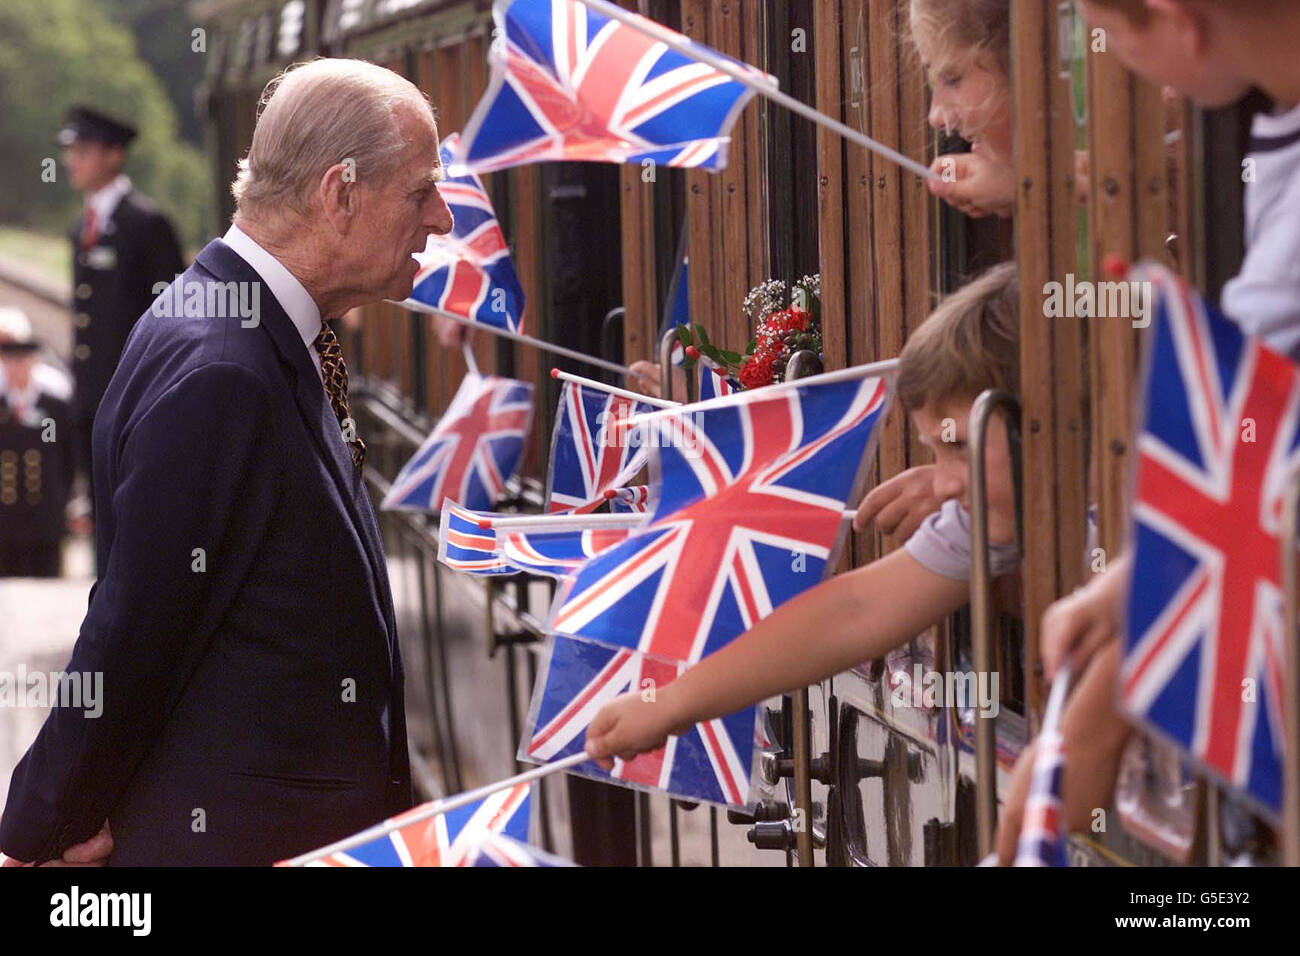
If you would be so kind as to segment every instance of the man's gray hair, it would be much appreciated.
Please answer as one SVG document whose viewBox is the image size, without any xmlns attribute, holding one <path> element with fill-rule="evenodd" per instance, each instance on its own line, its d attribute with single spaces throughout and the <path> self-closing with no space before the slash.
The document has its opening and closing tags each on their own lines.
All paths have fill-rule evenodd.
<svg viewBox="0 0 1300 956">
<path fill-rule="evenodd" d="M 397 123 L 396 108 L 401 104 L 433 111 L 427 99 L 411 82 L 389 70 L 363 60 L 323 58 L 287 68 L 267 84 L 260 101 L 257 121 L 248 155 L 238 163 L 238 174 L 231 188 L 240 212 L 275 211 L 286 207 L 302 215 L 308 211 L 310 196 L 327 169 L 339 163 L 351 161 L 358 182 L 374 183 L 397 167 L 404 142 Z"/>
</svg>

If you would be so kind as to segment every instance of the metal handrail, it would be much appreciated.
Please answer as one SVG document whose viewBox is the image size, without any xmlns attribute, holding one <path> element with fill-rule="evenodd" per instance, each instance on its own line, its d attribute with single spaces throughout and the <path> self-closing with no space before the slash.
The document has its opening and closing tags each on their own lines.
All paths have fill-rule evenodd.
<svg viewBox="0 0 1300 956">
<path fill-rule="evenodd" d="M 1283 526 L 1280 534 L 1282 585 L 1284 596 L 1284 715 L 1282 852 L 1284 866 L 1300 866 L 1300 644 L 1300 600 L 1297 595 L 1297 525 L 1300 518 L 1300 474 L 1293 474 L 1286 488 L 1283 513 Z"/>
<path fill-rule="evenodd" d="M 991 585 L 985 464 L 987 425 L 994 411 L 1001 409 L 1008 412 L 1010 421 L 1018 421 L 1020 410 L 1019 400 L 1011 393 L 990 388 L 982 393 L 972 406 L 970 416 L 969 486 L 970 490 L 972 566 L 970 597 L 973 663 L 976 675 L 993 674 L 993 628 L 990 593 Z M 978 852 L 981 859 L 993 852 L 997 819 L 996 754 L 996 722 L 980 708 L 975 708 L 976 807 Z"/>
<path fill-rule="evenodd" d="M 796 812 L 802 812 L 801 826 L 795 830 L 797 856 L 801 867 L 812 867 L 814 863 L 813 819 L 811 751 L 811 726 L 808 687 L 802 687 L 792 694 L 791 753 L 793 766 L 794 798 Z M 786 381 L 817 374 L 821 371 L 815 354 L 807 350 L 794 353 L 789 360 L 785 376 Z"/>
</svg>

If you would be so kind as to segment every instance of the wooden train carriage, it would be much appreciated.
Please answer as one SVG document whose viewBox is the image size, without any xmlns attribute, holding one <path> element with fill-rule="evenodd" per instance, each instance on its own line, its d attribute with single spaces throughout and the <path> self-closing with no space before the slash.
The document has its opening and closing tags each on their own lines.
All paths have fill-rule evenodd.
<svg viewBox="0 0 1300 956">
<path fill-rule="evenodd" d="M 970 220 L 933 201 L 920 178 L 760 99 L 750 103 L 734 128 L 728 168 L 720 174 L 597 164 L 543 164 L 487 176 L 528 300 L 527 329 L 542 338 L 625 362 L 655 358 L 673 270 L 682 247 L 690 256 L 690 316 L 718 343 L 740 350 L 753 334 L 741 306 L 747 291 L 761 280 L 821 273 L 826 367 L 833 368 L 894 356 L 937 299 L 991 263 L 1016 257 L 1022 281 L 1023 626 L 1003 627 L 999 649 L 1005 719 L 998 725 L 1002 776 L 1042 711 L 1036 628 L 1046 604 L 1083 580 L 1088 505 L 1096 504 L 1100 555 L 1122 547 L 1136 339 L 1122 321 L 1048 319 L 1042 301 L 1046 282 L 1095 275 L 1105 255 L 1163 257 L 1214 294 L 1239 260 L 1241 111 L 1207 117 L 1134 80 L 1074 18 L 1071 5 L 1014 0 L 1012 48 L 1018 208 L 1014 223 Z M 978 832 L 974 768 L 959 726 L 937 727 L 950 716 L 893 714 L 879 667 L 866 665 L 810 691 L 811 728 L 804 728 L 790 698 L 767 707 L 768 729 L 782 751 L 766 760 L 765 806 L 731 816 L 757 845 L 835 864 L 971 862 L 988 835 Z M 260 89 L 283 65 L 318 54 L 369 58 L 411 78 L 435 102 L 443 134 L 461 128 L 486 85 L 492 11 L 482 0 L 201 0 L 194 8 L 213 33 L 205 97 L 221 220 L 232 212 L 226 185 L 249 142 Z M 517 645 L 538 638 L 549 589 L 533 581 L 481 588 L 467 604 L 465 583 L 441 572 L 428 553 L 435 532 L 428 520 L 385 518 L 390 557 L 410 573 L 408 634 L 415 634 L 411 723 L 429 765 L 427 790 L 448 789 L 509 770 L 535 664 Z M 623 0 L 625 5 L 778 76 L 782 90 L 922 162 L 955 147 L 928 129 L 926 83 L 906 36 L 907 0 Z M 466 369 L 462 356 L 436 347 L 429 318 L 383 303 L 348 317 L 345 348 L 366 407 L 363 427 L 381 435 L 373 478 L 381 487 L 450 400 Z M 672 860 L 742 861 L 741 829 L 630 792 L 572 779 L 548 785 L 543 836 L 586 862 L 651 862 L 666 824 Z M 480 334 L 473 345 L 479 368 L 536 381 L 539 395 L 532 445 L 512 502 L 535 507 L 545 466 L 555 394 L 548 357 Z M 893 416 L 880 443 L 876 474 L 887 478 L 924 459 L 903 415 Z M 1117 828 L 1074 846 L 1081 862 L 1158 858 Z M 930 635 L 942 666 L 955 664 L 967 647 L 968 616 Z M 844 565 L 860 564 L 898 544 L 869 533 L 852 542 Z M 1215 860 L 1212 789 L 1200 803 L 1199 858 Z M 482 664 L 482 622 L 506 659 L 505 675 Z M 493 740 L 471 730 L 505 708 L 510 718 Z M 1085 206 L 1077 198 L 1079 153 L 1089 158 Z M 805 810 L 805 832 L 788 820 L 790 806 Z"/>
</svg>

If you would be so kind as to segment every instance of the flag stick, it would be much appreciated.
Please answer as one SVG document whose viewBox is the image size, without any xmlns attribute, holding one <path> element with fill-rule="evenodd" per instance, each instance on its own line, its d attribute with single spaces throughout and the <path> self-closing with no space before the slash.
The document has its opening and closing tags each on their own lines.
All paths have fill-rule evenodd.
<svg viewBox="0 0 1300 956">
<path fill-rule="evenodd" d="M 636 16 L 605 0 L 579 0 L 586 6 L 609 18 L 625 24 L 663 43 L 680 54 L 704 63 L 780 105 L 897 164 L 925 179 L 939 180 L 939 176 L 926 166 L 765 83 L 739 69 L 728 60 L 706 47 L 691 43 L 651 19 Z"/>
<path fill-rule="evenodd" d="M 462 341 L 462 353 L 468 369 L 473 375 L 480 375 L 476 359 L 468 341 Z"/>
<path fill-rule="evenodd" d="M 632 374 L 628 367 L 523 334 L 484 324 L 428 305 L 412 299 L 407 299 L 402 301 L 388 300 L 394 304 L 410 310 L 451 319 L 465 325 L 475 328 L 555 354 L 571 358 L 626 376 Z"/>
<path fill-rule="evenodd" d="M 553 379 L 570 382 L 617 396 L 627 398 L 661 408 L 672 408 L 677 407 L 682 403 L 653 397 L 612 386 L 587 378 L 563 371 L 557 368 L 552 368 L 551 375 Z"/>
<path fill-rule="evenodd" d="M 481 529 L 510 532 L 521 531 L 559 531 L 635 527 L 645 524 L 649 518 L 645 515 L 627 514 L 590 514 L 586 515 L 537 515 L 511 516 L 503 518 L 479 518 L 478 525 Z M 842 512 L 842 520 L 853 520 L 857 510 L 847 509 Z"/>
<path fill-rule="evenodd" d="M 769 394 L 774 390 L 808 386 L 830 384 L 890 373 L 898 366 L 898 358 L 814 375 L 713 398 L 703 401 L 658 411 L 629 416 L 619 422 L 621 428 L 632 428 L 676 414 L 690 413 L 728 406 L 744 400 Z"/>
<path fill-rule="evenodd" d="M 502 531 L 565 531 L 636 527 L 646 523 L 648 517 L 643 514 L 595 514 L 573 515 L 558 514 L 554 515 L 526 515 L 497 518 L 480 517 L 478 524 L 480 529 Z"/>
<path fill-rule="evenodd" d="M 435 801 L 422 810 L 378 824 L 352 836 L 287 861 L 288 866 L 300 866 L 361 845 L 420 821 L 454 810 L 485 798 L 496 792 L 536 780 L 573 767 L 591 760 L 584 751 L 503 780 L 451 797 Z"/>
</svg>

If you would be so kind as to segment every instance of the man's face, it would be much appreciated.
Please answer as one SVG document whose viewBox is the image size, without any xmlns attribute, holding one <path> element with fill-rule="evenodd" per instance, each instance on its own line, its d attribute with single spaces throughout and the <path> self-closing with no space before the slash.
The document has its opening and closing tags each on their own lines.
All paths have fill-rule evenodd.
<svg viewBox="0 0 1300 956">
<path fill-rule="evenodd" d="M 377 183 L 364 183 L 355 227 L 347 237 L 349 268 L 357 270 L 358 285 L 382 298 L 403 300 L 411 293 L 418 266 L 413 254 L 423 252 L 429 235 L 447 235 L 453 227 L 453 217 L 437 186 L 445 177 L 439 156 L 437 130 L 428 109 L 399 108 L 399 127 L 406 142 L 395 172 Z M 364 171 L 358 170 L 358 178 L 364 177 Z"/>
<path fill-rule="evenodd" d="M 935 459 L 934 493 L 943 499 L 957 499 L 969 512 L 969 423 L 971 403 L 963 400 L 948 400 L 911 412 L 911 419 L 922 444 L 933 452 Z M 985 479 L 988 499 L 989 537 L 992 544 L 1015 544 L 1016 526 L 1014 481 L 1006 428 L 1002 416 L 994 414 L 987 429 L 985 455 Z"/>
<path fill-rule="evenodd" d="M 109 147 L 97 142 L 78 140 L 64 148 L 63 156 L 71 187 L 78 192 L 92 192 L 109 184 L 120 173 L 125 157 L 122 147 Z"/>
<path fill-rule="evenodd" d="M 1230 60 L 1224 53 L 1220 25 L 1207 18 L 1204 11 L 1176 0 L 1156 0 L 1150 4 L 1147 23 L 1137 26 L 1123 13 L 1089 0 L 1080 0 L 1080 5 L 1090 27 L 1105 31 L 1107 50 L 1117 55 L 1126 67 L 1147 80 L 1163 87 L 1171 87 L 1206 108 L 1215 109 L 1233 104 L 1248 93 L 1252 85 L 1249 80 L 1236 74 Z"/>
</svg>

